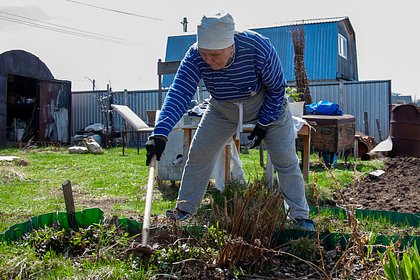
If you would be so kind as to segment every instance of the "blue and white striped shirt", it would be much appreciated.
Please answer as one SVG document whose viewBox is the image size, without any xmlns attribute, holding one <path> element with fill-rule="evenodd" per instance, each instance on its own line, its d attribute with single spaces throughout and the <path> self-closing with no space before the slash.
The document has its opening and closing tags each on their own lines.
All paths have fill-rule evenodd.
<svg viewBox="0 0 420 280">
<path fill-rule="evenodd" d="M 198 50 L 197 44 L 193 44 L 187 52 L 181 63 L 174 80 L 168 91 L 157 123 L 152 134 L 168 137 L 169 133 L 187 110 L 191 100 L 195 93 L 199 82 L 201 78 L 212 97 L 218 100 L 236 100 L 249 97 L 259 91 L 262 85 L 266 87 L 265 100 L 260 111 L 259 124 L 266 126 L 278 119 L 285 94 L 285 84 L 282 66 L 277 54 L 269 39 L 255 32 L 249 31 L 235 33 L 235 57 L 231 65 L 220 70 L 212 70 L 208 64 L 202 60 Z"/>
</svg>

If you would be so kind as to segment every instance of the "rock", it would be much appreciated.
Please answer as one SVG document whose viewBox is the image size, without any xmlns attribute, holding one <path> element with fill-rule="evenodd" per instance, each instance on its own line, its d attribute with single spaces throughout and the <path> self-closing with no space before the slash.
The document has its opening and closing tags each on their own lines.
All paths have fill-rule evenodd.
<svg viewBox="0 0 420 280">
<path fill-rule="evenodd" d="M 69 147 L 69 153 L 72 154 L 85 154 L 89 153 L 89 152 L 88 148 L 81 146 L 71 146 L 73 147 Z"/>
<path fill-rule="evenodd" d="M 15 156 L 0 156 L 0 161 L 11 161 L 15 160 L 20 158 L 16 156 Z"/>
<path fill-rule="evenodd" d="M 90 153 L 97 154 L 103 154 L 103 151 L 101 147 L 92 137 L 88 137 L 88 138 L 83 140 L 86 146 Z"/>
</svg>

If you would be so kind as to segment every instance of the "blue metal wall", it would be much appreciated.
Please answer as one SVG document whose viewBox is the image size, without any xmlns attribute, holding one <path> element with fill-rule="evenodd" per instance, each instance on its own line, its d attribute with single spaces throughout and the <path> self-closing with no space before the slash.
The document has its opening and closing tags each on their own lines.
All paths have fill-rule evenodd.
<svg viewBox="0 0 420 280">
<path fill-rule="evenodd" d="M 191 35 L 187 35 L 173 36 L 168 37 L 166 49 L 165 61 L 178 61 L 182 60 L 186 52 L 192 44 L 196 43 L 196 35 L 195 34 Z M 162 86 L 164 88 L 168 88 L 171 84 L 176 74 L 163 75 Z"/>
<path fill-rule="evenodd" d="M 334 80 L 340 76 L 337 57 L 338 27 L 338 20 L 335 21 L 319 22 L 308 24 L 304 23 L 305 43 L 305 63 L 308 79 L 311 81 L 327 81 Z M 294 73 L 294 53 L 291 33 L 293 28 L 299 28 L 298 24 L 272 27 L 251 29 L 269 38 L 273 44 L 282 62 L 286 80 L 291 81 L 295 80 Z M 178 61 L 182 59 L 188 49 L 196 40 L 196 34 L 192 35 L 181 35 L 168 37 L 165 61 Z M 169 87 L 173 79 L 174 75 L 165 75 L 163 79 L 163 88 Z M 348 46 L 353 47 L 353 43 Z M 353 50 L 349 49 L 349 53 Z M 349 63 L 357 63 L 351 61 Z"/>
</svg>

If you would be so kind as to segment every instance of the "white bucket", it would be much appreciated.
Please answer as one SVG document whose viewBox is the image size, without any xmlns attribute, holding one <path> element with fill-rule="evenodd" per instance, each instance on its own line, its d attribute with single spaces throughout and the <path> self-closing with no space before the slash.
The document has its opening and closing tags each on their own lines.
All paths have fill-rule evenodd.
<svg viewBox="0 0 420 280">
<path fill-rule="evenodd" d="M 305 102 L 303 101 L 299 102 L 291 102 L 290 101 L 289 106 L 292 116 L 301 117 L 303 116 L 303 110 Z"/>
</svg>

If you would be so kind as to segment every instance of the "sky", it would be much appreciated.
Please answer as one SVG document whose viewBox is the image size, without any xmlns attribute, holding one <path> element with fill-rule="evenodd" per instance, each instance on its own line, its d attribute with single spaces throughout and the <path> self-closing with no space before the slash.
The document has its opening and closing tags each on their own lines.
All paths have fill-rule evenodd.
<svg viewBox="0 0 420 280">
<path fill-rule="evenodd" d="M 307 0 L 230 1 L 226 0 L 198 1 L 154 0 L 156 1 L 114 0 L 0 0 L 0 54 L 8 50 L 20 49 L 32 53 L 45 63 L 56 79 L 72 81 L 72 91 L 92 90 L 94 79 L 97 90 L 106 89 L 109 84 L 114 91 L 125 90 L 146 90 L 158 88 L 157 64 L 158 59 L 165 60 L 167 36 L 183 34 L 182 20 L 185 16 L 188 21 L 188 31 L 195 34 L 197 25 L 204 14 L 214 14 L 220 11 L 230 12 L 235 20 L 237 29 L 245 29 L 270 26 L 289 21 L 348 16 L 356 35 L 359 81 L 378 80 L 391 80 L 392 92 L 408 95 L 420 100 L 420 38 L 418 28 L 418 9 L 415 0 L 387 1 L 371 0 L 367 1 Z"/>
</svg>

